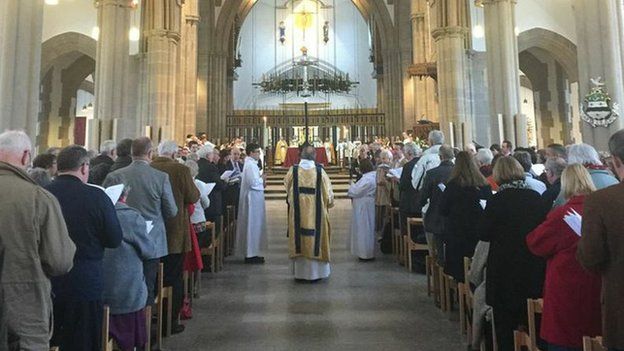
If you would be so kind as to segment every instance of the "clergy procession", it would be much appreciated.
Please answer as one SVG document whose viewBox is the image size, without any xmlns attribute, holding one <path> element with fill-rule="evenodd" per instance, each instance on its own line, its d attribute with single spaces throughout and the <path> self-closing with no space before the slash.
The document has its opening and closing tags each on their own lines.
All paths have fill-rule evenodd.
<svg viewBox="0 0 624 351">
<path fill-rule="evenodd" d="M 599 154 L 590 144 L 551 145 L 541 150 L 513 146 L 509 140 L 488 148 L 472 143 L 461 150 L 448 144 L 442 131 L 429 131 L 425 145 L 408 133 L 392 142 L 383 137 L 361 144 L 348 157 L 344 146 L 336 156 L 333 148 L 304 143 L 297 149 L 299 162 L 284 170 L 282 184 L 287 201 L 266 199 L 269 175 L 280 170 L 267 165 L 283 162 L 284 154 L 280 145 L 274 153 L 240 137 L 218 146 L 204 136 L 189 135 L 185 145 L 163 140 L 156 146 L 148 137 L 103 142 L 98 154 L 76 145 L 46 151 L 32 159 L 32 139 L 20 130 L 0 133 L 0 184 L 4 192 L 0 202 L 2 285 L 2 350 L 46 350 L 53 346 L 61 350 L 154 350 L 162 348 L 162 337 L 183 333 L 192 318 L 201 285 L 211 285 L 225 265 L 243 264 L 249 270 L 269 264 L 265 274 L 279 274 L 268 258 L 269 236 L 287 238 L 278 255 L 287 257 L 289 274 L 294 283 L 327 290 L 332 279 L 332 252 L 345 247 L 355 265 L 350 270 L 370 271 L 375 263 L 392 266 L 397 262 L 425 278 L 434 305 L 451 315 L 458 313 L 469 350 L 580 350 L 596 336 L 611 350 L 624 349 L 623 293 L 622 281 L 624 249 L 621 232 L 624 189 L 619 181 L 624 175 L 624 130 L 611 135 L 608 154 Z M 315 161 L 326 155 L 350 178 L 343 199 L 338 200 L 331 167 Z M 332 227 L 334 207 L 350 198 L 348 225 L 344 234 Z M 276 201 L 286 206 L 285 232 L 273 234 L 275 211 Z M 402 275 L 401 269 L 386 274 Z"/>
</svg>

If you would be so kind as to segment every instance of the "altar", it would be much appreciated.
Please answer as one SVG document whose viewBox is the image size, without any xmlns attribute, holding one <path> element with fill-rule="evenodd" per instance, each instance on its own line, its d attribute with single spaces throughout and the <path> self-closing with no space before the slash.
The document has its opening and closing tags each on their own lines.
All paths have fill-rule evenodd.
<svg viewBox="0 0 624 351">
<path fill-rule="evenodd" d="M 296 147 L 289 147 L 287 150 L 286 156 L 282 166 L 288 168 L 293 165 L 298 164 L 300 160 L 299 155 L 300 150 Z M 316 147 L 316 164 L 322 164 L 323 166 L 327 166 L 328 162 L 326 151 L 325 147 Z"/>
</svg>

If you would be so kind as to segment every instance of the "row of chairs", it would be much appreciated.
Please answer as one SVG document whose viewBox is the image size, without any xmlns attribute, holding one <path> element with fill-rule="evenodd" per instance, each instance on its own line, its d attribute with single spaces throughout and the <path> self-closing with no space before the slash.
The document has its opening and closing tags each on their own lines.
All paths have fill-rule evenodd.
<svg viewBox="0 0 624 351">
<path fill-rule="evenodd" d="M 456 305 L 459 310 L 460 333 L 465 336 L 469 344 L 472 339 L 472 328 L 473 304 L 474 300 L 472 291 L 468 283 L 457 282 L 450 276 L 444 273 L 444 268 L 437 263 L 434 257 L 428 254 L 425 258 L 425 270 L 428 296 L 433 296 L 434 302 L 442 311 L 448 313 L 450 317 Z M 392 245 L 396 260 L 400 264 L 405 266 L 410 273 L 413 269 L 412 252 L 417 251 L 424 251 L 429 252 L 428 246 L 414 242 L 410 234 L 413 226 L 424 226 L 423 219 L 413 217 L 407 218 L 406 229 L 406 236 L 398 230 L 396 224 L 400 217 L 398 207 L 393 207 L 390 211 L 392 234 Z M 535 316 L 542 313 L 543 305 L 543 299 L 527 299 L 528 322 L 527 331 L 514 331 L 514 345 L 515 351 L 540 351 L 537 346 L 537 334 Z M 602 338 L 583 337 L 583 351 L 606 351 L 602 344 Z M 464 276 L 468 278 L 472 262 L 472 258 L 464 257 Z M 497 349 L 494 327 L 492 323 L 493 349 Z M 480 349 L 485 350 L 487 346 L 483 343 Z"/>
</svg>

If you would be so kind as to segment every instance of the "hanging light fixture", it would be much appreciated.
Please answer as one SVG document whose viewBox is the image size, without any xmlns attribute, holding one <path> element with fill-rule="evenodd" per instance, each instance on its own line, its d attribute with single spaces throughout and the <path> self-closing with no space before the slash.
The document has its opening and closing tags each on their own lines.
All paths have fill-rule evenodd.
<svg viewBox="0 0 624 351">
<path fill-rule="evenodd" d="M 89 110 L 93 110 L 93 104 L 91 102 L 87 105 L 87 109 Z"/>
<path fill-rule="evenodd" d="M 83 105 L 82 110 L 83 113 L 86 113 L 88 110 L 86 105 Z"/>
<path fill-rule="evenodd" d="M 100 39 L 99 38 L 100 30 L 98 26 L 94 26 L 91 33 L 91 37 L 96 40 Z"/>
<path fill-rule="evenodd" d="M 45 4 L 48 5 L 53 5 L 51 6 L 57 5 L 59 4 L 59 0 L 45 0 Z"/>
<path fill-rule="evenodd" d="M 140 31 L 138 27 L 134 26 L 132 26 L 129 31 L 129 40 L 135 42 L 140 40 Z"/>
</svg>

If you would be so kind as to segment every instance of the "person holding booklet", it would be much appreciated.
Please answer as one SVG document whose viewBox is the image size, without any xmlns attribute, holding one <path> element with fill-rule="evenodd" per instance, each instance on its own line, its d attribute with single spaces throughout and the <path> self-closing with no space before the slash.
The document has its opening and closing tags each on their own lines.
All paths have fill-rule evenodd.
<svg viewBox="0 0 624 351">
<path fill-rule="evenodd" d="M 451 276 L 458 282 L 464 282 L 464 257 L 472 257 L 478 241 L 478 226 L 484 209 L 481 204 L 481 200 L 488 200 L 492 194 L 491 189 L 486 179 L 481 173 L 471 153 L 466 151 L 458 152 L 454 166 L 451 171 L 450 176 L 442 193 L 438 211 L 443 218 L 442 240 L 446 243 L 444 271 Z"/>
<path fill-rule="evenodd" d="M 600 302 L 601 280 L 599 275 L 585 270 L 576 259 L 577 246 L 581 235 L 564 219 L 575 212 L 582 216 L 585 197 L 596 190 L 589 173 L 581 164 L 572 164 L 563 171 L 561 178 L 562 193 L 567 202 L 563 205 L 551 211 L 545 221 L 528 235 L 526 239 L 527 246 L 533 254 L 547 259 L 547 264 L 544 291 L 544 304 L 540 336 L 551 346 L 563 350 L 581 350 L 583 336 L 596 336 L 601 334 L 601 306 Z"/>
</svg>

